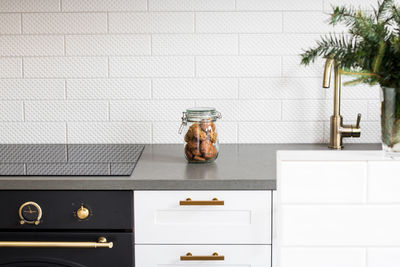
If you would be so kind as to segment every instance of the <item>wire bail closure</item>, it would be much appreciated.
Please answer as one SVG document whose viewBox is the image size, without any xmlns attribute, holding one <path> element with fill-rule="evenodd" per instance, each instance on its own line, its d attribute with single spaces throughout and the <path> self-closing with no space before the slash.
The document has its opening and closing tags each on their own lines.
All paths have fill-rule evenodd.
<svg viewBox="0 0 400 267">
<path fill-rule="evenodd" d="M 182 122 L 180 127 L 178 131 L 179 134 L 181 134 L 183 130 L 183 129 L 187 124 L 187 117 L 186 112 L 182 112 L 183 114 L 181 120 L 182 118 Z"/>
</svg>

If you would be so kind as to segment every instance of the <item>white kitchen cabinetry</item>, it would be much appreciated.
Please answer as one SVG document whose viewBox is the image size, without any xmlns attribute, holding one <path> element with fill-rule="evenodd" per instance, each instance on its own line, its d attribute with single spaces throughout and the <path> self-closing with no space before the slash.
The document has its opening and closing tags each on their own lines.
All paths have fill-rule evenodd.
<svg viewBox="0 0 400 267">
<path fill-rule="evenodd" d="M 278 155 L 278 185 L 276 207 L 276 223 L 274 227 L 273 243 L 276 250 L 274 261 L 274 267 L 331 267 L 335 266 L 346 267 L 383 267 L 400 266 L 400 258 L 396 252 L 400 252 L 400 162 L 384 157 L 381 152 L 321 151 L 280 151 Z"/>
<path fill-rule="evenodd" d="M 271 266 L 272 200 L 272 191 L 258 191 L 134 191 L 135 253 L 136 267 L 175 266 L 208 266 L 267 267 Z M 207 256 L 196 260 L 183 260 L 180 258 L 190 252 L 194 256 Z M 224 256 L 223 260 L 210 257 L 215 252 Z"/>
</svg>

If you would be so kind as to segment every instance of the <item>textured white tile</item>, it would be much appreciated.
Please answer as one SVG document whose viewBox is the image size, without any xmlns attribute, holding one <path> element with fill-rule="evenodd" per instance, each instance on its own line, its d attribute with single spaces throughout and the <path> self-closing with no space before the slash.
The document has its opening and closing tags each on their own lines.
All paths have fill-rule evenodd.
<svg viewBox="0 0 400 267">
<path fill-rule="evenodd" d="M 332 6 L 344 6 L 342 5 L 348 6 L 352 6 L 358 9 L 367 10 L 372 10 L 372 6 L 373 7 L 377 8 L 377 1 L 375 0 L 324 0 L 324 10 L 327 11 L 332 11 Z"/>
<path fill-rule="evenodd" d="M 110 117 L 111 121 L 179 121 L 182 116 L 182 112 L 186 110 L 186 108 L 193 107 L 194 105 L 194 101 L 160 101 L 143 100 L 139 101 L 110 101 Z"/>
<path fill-rule="evenodd" d="M 107 13 L 32 13 L 30 14 L 23 14 L 23 33 L 36 34 L 46 33 L 53 34 L 70 34 L 87 33 L 91 34 L 100 33 L 107 33 Z"/>
<path fill-rule="evenodd" d="M 267 12 L 205 12 L 196 14 L 196 31 L 202 33 L 271 33 L 282 32 L 282 14 L 275 12 L 265 13 Z"/>
<path fill-rule="evenodd" d="M 22 121 L 24 120 L 23 109 L 23 103 L 19 101 L 1 101 L 0 104 L 0 121 L 4 122 L 11 121 Z"/>
<path fill-rule="evenodd" d="M 202 56 L 196 57 L 196 72 L 199 77 L 261 77 L 280 76 L 281 72 L 281 58 L 276 56 Z"/>
<path fill-rule="evenodd" d="M 400 222 L 400 205 L 303 205 L 284 205 L 281 209 L 281 244 L 284 246 L 382 246 L 399 246 L 400 242 L 400 231 L 398 231 L 398 226 Z"/>
<path fill-rule="evenodd" d="M 21 15 L 19 14 L 0 14 L 0 34 L 20 34 L 21 32 Z"/>
<path fill-rule="evenodd" d="M 158 13 L 109 13 L 109 31 L 112 33 L 194 33 L 194 15 L 191 13 L 171 13 L 162 12 Z"/>
<path fill-rule="evenodd" d="M 146 0 L 111 0 L 113 1 L 107 0 L 89 0 L 91 1 L 83 0 L 62 0 L 62 10 L 70 12 L 73 11 L 77 12 L 88 11 L 144 11 L 147 9 L 147 5 Z"/>
<path fill-rule="evenodd" d="M 57 122 L 59 123 L 43 123 L 21 122 L 5 122 L 0 124 L 0 143 L 9 143 L 13 144 L 20 143 L 44 143 L 48 144 L 55 143 L 66 143 L 66 127 L 65 123 Z"/>
<path fill-rule="evenodd" d="M 196 101 L 196 106 L 210 106 L 214 107 L 221 112 L 225 121 L 276 121 L 281 120 L 281 101 L 275 100 L 211 100 L 204 100 L 200 101 Z"/>
<path fill-rule="evenodd" d="M 244 122 L 239 124 L 239 136 L 238 138 L 240 143 L 322 143 L 324 140 L 323 123 L 319 122 L 290 122 L 292 123 L 284 122 Z"/>
<path fill-rule="evenodd" d="M 238 128 L 237 123 L 232 122 L 218 121 L 217 122 L 217 127 L 219 142 L 222 143 L 237 143 L 238 141 Z"/>
<path fill-rule="evenodd" d="M 0 0 L 0 12 L 43 12 L 60 11 L 60 0 Z"/>
<path fill-rule="evenodd" d="M 319 161 L 282 161 L 281 166 L 281 172 L 279 188 L 280 188 L 280 203 L 285 204 L 310 204 L 314 203 L 318 204 L 327 203 L 333 204 L 334 203 L 365 203 L 367 180 L 367 162 Z M 317 175 L 315 174 L 323 171 L 324 175 Z M 345 187 L 342 186 L 346 183 Z"/>
<path fill-rule="evenodd" d="M 298 55 L 302 53 L 304 49 L 308 49 L 312 45 L 316 42 L 315 41 L 320 39 L 320 35 L 312 34 L 241 34 L 240 37 L 240 54 L 245 55 Z"/>
<path fill-rule="evenodd" d="M 282 106 L 282 119 L 285 121 L 318 121 L 330 119 L 327 113 L 327 101 L 323 100 L 284 100 Z"/>
<path fill-rule="evenodd" d="M 25 77 L 36 78 L 40 78 L 44 77 L 51 78 L 77 78 L 84 77 L 86 78 L 107 77 L 108 64 L 107 63 L 107 58 L 103 57 L 37 57 L 33 58 L 24 58 L 24 71 Z"/>
<path fill-rule="evenodd" d="M 49 122 L 54 121 L 108 121 L 108 101 L 29 101 L 25 103 L 25 116 L 27 121 L 45 121 Z"/>
<path fill-rule="evenodd" d="M 110 99 L 147 99 L 151 98 L 151 81 L 147 79 L 74 79 L 70 80 L 67 80 L 67 99 L 101 99 L 105 100 Z"/>
<path fill-rule="evenodd" d="M 126 123 L 118 122 L 105 123 L 103 122 L 72 122 L 68 124 L 68 142 L 71 143 L 151 143 L 151 123 L 137 122 L 124 122 Z"/>
<path fill-rule="evenodd" d="M 311 63 L 309 66 L 300 65 L 301 60 L 301 56 L 283 56 L 282 59 L 282 76 L 285 77 L 303 77 L 301 78 L 309 77 L 313 77 L 318 78 L 322 77 L 325 63 L 326 62 L 321 59 L 317 59 L 315 63 Z M 321 86 L 322 88 L 322 84 L 321 82 Z"/>
<path fill-rule="evenodd" d="M 398 267 L 400 263 L 400 247 L 390 248 L 391 247 L 387 247 L 385 248 L 368 248 L 367 252 L 368 258 L 367 256 L 367 261 L 368 267 L 383 267 L 381 266 L 390 267 Z"/>
<path fill-rule="evenodd" d="M 361 122 L 366 121 L 368 121 L 368 101 L 360 100 L 342 100 L 341 103 L 341 115 L 343 116 L 344 120 L 349 121 L 353 124 L 355 124 L 357 117 L 358 113 L 362 113 L 362 118 Z M 328 101 L 328 103 L 326 107 L 326 117 L 331 116 L 333 112 L 333 101 Z"/>
<path fill-rule="evenodd" d="M 7 100 L 13 100 L 46 99 L 64 99 L 64 81 L 60 80 L 40 79 L 24 79 L 20 80 L 14 79 L 4 79 L 0 81 L 0 99 Z"/>
<path fill-rule="evenodd" d="M 289 10 L 298 11 L 305 10 L 303 11 L 318 10 L 322 10 L 322 0 L 309 0 L 303 1 L 283 0 L 278 1 L 268 0 L 237 0 L 236 5 L 238 10 L 254 10 L 261 11 L 259 10 L 274 11 L 287 11 Z"/>
<path fill-rule="evenodd" d="M 194 57 L 186 57 L 180 56 L 182 57 L 110 57 L 110 61 L 109 65 L 111 77 L 194 77 Z"/>
<path fill-rule="evenodd" d="M 352 85 L 346 86 L 342 85 L 341 95 L 342 99 L 350 99 L 355 100 L 364 99 L 368 99 L 379 100 L 380 88 L 379 86 L 371 86 L 367 84 L 358 84 L 356 85 Z M 334 88 L 333 83 L 333 72 L 332 74 L 331 81 L 332 83 L 330 88 L 326 89 L 327 94 L 327 98 L 332 99 L 334 94 L 333 93 Z M 342 77 L 341 75 L 342 84 L 347 81 L 352 81 L 355 77 L 342 75 Z"/>
<path fill-rule="evenodd" d="M 213 34 L 182 34 L 178 35 L 166 34 L 161 35 L 152 35 L 152 49 L 153 55 L 238 55 L 238 39 L 237 35 L 229 34 L 221 34 L 217 35 Z"/>
<path fill-rule="evenodd" d="M 0 58 L 0 78 L 21 78 L 22 76 L 22 59 L 20 58 Z"/>
<path fill-rule="evenodd" d="M 159 11 L 213 11 L 222 10 L 220 11 L 235 10 L 235 0 L 149 0 L 149 9 Z"/>
<path fill-rule="evenodd" d="M 316 33 L 341 32 L 345 31 L 346 27 L 339 25 L 333 26 L 328 23 L 330 16 L 329 14 L 320 12 L 302 12 L 283 12 L 283 32 L 288 33 Z M 310 46 L 315 46 L 315 43 L 310 43 Z"/>
<path fill-rule="evenodd" d="M 151 51 L 151 37 L 148 35 L 103 35 L 81 36 L 66 36 L 66 54 L 69 55 L 130 55 L 150 55 Z"/>
<path fill-rule="evenodd" d="M 377 100 L 370 100 L 372 101 L 368 101 L 368 118 L 366 118 L 370 121 L 378 121 L 380 120 L 381 106 L 381 101 Z"/>
<path fill-rule="evenodd" d="M 17 36 L 0 36 L 0 56 L 59 56 L 64 55 L 64 41 L 62 36 Z"/>
<path fill-rule="evenodd" d="M 239 98 L 244 99 L 325 99 L 325 91 L 322 87 L 322 78 L 284 78 L 244 78 L 239 80 Z"/>
<path fill-rule="evenodd" d="M 310 248 L 283 248 L 280 255 L 281 260 L 280 265 L 282 267 L 296 267 L 300 266 L 315 267 L 361 267 L 365 267 L 366 252 L 365 249 L 359 248 L 324 248 L 312 247 Z"/>
<path fill-rule="evenodd" d="M 156 99 L 223 99 L 232 99 L 236 98 L 238 85 L 237 79 L 223 78 L 195 79 L 190 79 L 179 78 L 175 79 L 153 79 L 153 97 Z"/>
</svg>

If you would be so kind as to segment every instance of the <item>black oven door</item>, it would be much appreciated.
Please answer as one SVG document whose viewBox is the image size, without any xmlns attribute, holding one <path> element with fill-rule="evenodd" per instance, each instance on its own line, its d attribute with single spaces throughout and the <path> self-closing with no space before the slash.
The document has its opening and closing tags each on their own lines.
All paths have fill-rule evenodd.
<svg viewBox="0 0 400 267">
<path fill-rule="evenodd" d="M 0 234 L 0 267 L 104 267 L 108 266 L 133 267 L 133 242 L 132 233 L 122 232 L 118 233 L 90 232 L 66 232 L 62 233 L 56 232 L 4 232 Z"/>
</svg>

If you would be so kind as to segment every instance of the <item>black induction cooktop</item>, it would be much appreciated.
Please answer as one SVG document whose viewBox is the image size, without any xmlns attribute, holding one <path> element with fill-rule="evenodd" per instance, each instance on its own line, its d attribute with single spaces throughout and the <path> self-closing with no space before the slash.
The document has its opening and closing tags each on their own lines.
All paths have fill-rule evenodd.
<svg viewBox="0 0 400 267">
<path fill-rule="evenodd" d="M 144 145 L 136 144 L 0 144 L 0 176 L 99 176 L 129 176 L 133 171 L 144 149 Z"/>
</svg>

